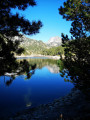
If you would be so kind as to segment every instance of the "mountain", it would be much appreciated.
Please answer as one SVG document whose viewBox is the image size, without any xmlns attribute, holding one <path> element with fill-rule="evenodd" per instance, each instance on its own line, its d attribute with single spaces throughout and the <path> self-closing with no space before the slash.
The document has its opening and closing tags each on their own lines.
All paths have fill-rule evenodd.
<svg viewBox="0 0 90 120">
<path fill-rule="evenodd" d="M 40 40 L 35 40 L 27 37 L 23 35 L 22 37 L 15 36 L 13 39 L 13 40 L 18 39 L 16 40 L 22 41 L 20 45 L 21 47 L 25 48 L 25 52 L 23 53 L 24 55 L 37 54 L 42 54 L 42 51 L 48 51 L 49 49 L 50 48 L 60 46 L 62 42 L 61 38 L 57 36 L 58 37 L 53 37 L 46 43 L 45 43 Z"/>
<path fill-rule="evenodd" d="M 46 44 L 50 47 L 56 47 L 61 45 L 62 43 L 62 39 L 60 37 L 56 36 L 57 37 L 51 37 Z"/>
<path fill-rule="evenodd" d="M 29 38 L 28 38 L 25 36 L 22 37 L 23 43 L 22 41 L 20 46 L 25 48 L 25 50 L 24 54 L 26 55 L 35 54 L 39 54 L 48 47 L 47 46 L 47 45 L 40 40 L 36 40 Z"/>
</svg>

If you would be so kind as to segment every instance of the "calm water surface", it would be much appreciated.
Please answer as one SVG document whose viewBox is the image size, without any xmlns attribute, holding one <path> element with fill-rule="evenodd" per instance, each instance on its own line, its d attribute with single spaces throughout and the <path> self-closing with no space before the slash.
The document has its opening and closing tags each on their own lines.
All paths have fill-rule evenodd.
<svg viewBox="0 0 90 120">
<path fill-rule="evenodd" d="M 36 63 L 37 64 L 36 68 L 33 72 L 33 74 L 30 79 L 25 79 L 27 78 L 25 74 L 18 76 L 10 83 L 12 84 L 7 85 L 6 82 L 9 81 L 10 81 L 10 76 L 0 76 L 0 117 L 3 118 L 3 117 L 11 115 L 26 108 L 36 106 L 44 103 L 48 103 L 60 97 L 64 96 L 69 93 L 72 88 L 73 88 L 73 84 L 69 82 L 65 82 L 63 77 L 62 79 L 61 75 L 60 77 L 59 67 L 57 65 L 55 60 L 39 59 L 29 59 L 28 61 L 32 63 Z"/>
</svg>

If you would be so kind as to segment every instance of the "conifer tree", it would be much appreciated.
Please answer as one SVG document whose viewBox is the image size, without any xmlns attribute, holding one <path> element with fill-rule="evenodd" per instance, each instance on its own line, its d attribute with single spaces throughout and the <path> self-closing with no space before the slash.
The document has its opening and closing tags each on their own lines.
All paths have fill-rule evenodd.
<svg viewBox="0 0 90 120">
<path fill-rule="evenodd" d="M 11 39 L 12 37 L 16 36 L 20 36 L 20 32 L 24 34 L 29 35 L 34 34 L 39 32 L 39 30 L 42 26 L 42 25 L 41 21 L 37 21 L 37 22 L 35 21 L 31 22 L 23 17 L 21 17 L 17 12 L 14 16 L 11 12 L 11 9 L 14 8 L 18 8 L 20 10 L 24 11 L 28 6 L 32 6 L 36 5 L 35 1 L 33 0 L 18 0 L 20 1 L 15 0 L 11 1 L 13 0 L 0 0 L 0 46 L 4 51 L 5 48 L 6 50 L 7 48 L 5 45 L 4 49 L 3 48 L 2 44 L 5 43 L 3 44 L 9 45 L 9 43 L 12 44 L 8 47 L 10 47 L 10 46 L 14 48 L 9 52 L 13 52 L 13 51 L 17 53 L 21 53 L 22 50 L 18 49 L 19 43 L 19 41 Z M 2 56 L 6 54 L 2 54 L 2 50 L 0 50 L 0 57 L 4 57 L 5 56 Z"/>
<path fill-rule="evenodd" d="M 65 48 L 65 65 L 68 70 L 69 70 L 68 75 L 72 76 L 73 81 L 76 82 L 78 78 L 78 84 L 80 79 L 80 83 L 82 80 L 83 82 L 81 83 L 85 83 L 84 81 L 88 81 L 89 80 L 90 68 L 90 34 L 89 36 L 90 30 L 90 4 L 88 0 L 66 0 L 68 1 L 64 2 L 64 7 L 61 6 L 59 9 L 59 14 L 63 16 L 63 18 L 67 20 L 68 21 L 72 21 L 71 26 L 70 32 L 72 36 L 69 39 L 68 35 L 64 35 L 62 32 L 62 37 L 63 45 Z M 87 83 L 88 82 L 86 82 L 86 86 L 88 86 Z"/>
<path fill-rule="evenodd" d="M 0 0 L 0 69 L 3 69 L 4 65 L 6 69 L 8 67 L 9 67 L 16 63 L 14 55 L 16 52 L 16 54 L 20 54 L 22 53 L 24 49 L 22 48 L 20 48 L 20 44 L 21 40 L 19 40 L 15 39 L 15 36 L 17 36 L 21 37 L 22 35 L 20 33 L 28 35 L 33 35 L 31 34 L 39 33 L 39 29 L 43 26 L 42 25 L 41 21 L 36 21 L 38 22 L 34 21 L 30 22 L 30 21 L 19 15 L 19 13 L 16 13 L 14 16 L 11 12 L 11 9 L 14 8 L 14 9 L 17 8 L 20 10 L 24 11 L 28 6 L 35 6 L 36 4 L 37 3 L 33 0 Z M 6 68 L 5 64 L 8 64 Z"/>
</svg>

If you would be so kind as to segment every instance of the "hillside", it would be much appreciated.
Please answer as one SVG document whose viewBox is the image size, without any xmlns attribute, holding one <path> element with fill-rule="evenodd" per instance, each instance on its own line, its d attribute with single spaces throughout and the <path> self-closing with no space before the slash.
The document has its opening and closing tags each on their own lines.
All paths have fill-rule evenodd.
<svg viewBox="0 0 90 120">
<path fill-rule="evenodd" d="M 53 37 L 46 43 L 45 43 L 40 40 L 36 40 L 29 38 L 25 37 L 27 36 L 22 36 L 22 38 L 18 38 L 16 35 L 16 39 L 22 40 L 21 44 L 19 45 L 24 48 L 25 48 L 25 52 L 23 53 L 24 55 L 37 54 L 44 54 L 44 56 L 47 52 L 48 56 L 50 52 L 50 56 L 51 55 L 54 55 L 58 52 L 55 52 L 55 51 L 63 48 L 60 46 L 62 42 L 61 38 L 59 37 Z M 51 52 L 49 51 L 52 51 L 52 52 Z M 54 54 L 53 52 L 53 50 L 54 52 Z"/>
<path fill-rule="evenodd" d="M 24 55 L 25 54 L 26 55 L 35 54 L 39 54 L 48 47 L 47 46 L 47 45 L 40 40 L 39 41 L 37 40 L 31 39 L 24 36 L 23 35 L 23 39 L 22 37 L 23 41 L 20 46 L 24 47 L 25 49 Z"/>
</svg>

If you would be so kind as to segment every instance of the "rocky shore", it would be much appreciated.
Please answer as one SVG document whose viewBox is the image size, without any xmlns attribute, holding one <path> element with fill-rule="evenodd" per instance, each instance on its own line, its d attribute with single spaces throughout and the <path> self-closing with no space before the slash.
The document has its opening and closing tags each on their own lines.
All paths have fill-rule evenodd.
<svg viewBox="0 0 90 120">
<path fill-rule="evenodd" d="M 59 60 L 60 58 L 60 56 L 55 56 L 43 55 L 32 55 L 24 56 L 26 55 L 22 55 L 20 56 L 14 56 L 17 58 L 29 58 L 36 57 L 43 58 L 52 59 Z"/>
<path fill-rule="evenodd" d="M 63 97 L 53 101 L 54 102 L 50 103 L 38 106 L 39 107 L 31 108 L 30 110 L 30 108 L 23 111 L 19 113 L 18 113 L 13 117 L 8 120 L 89 120 L 90 118 L 89 109 L 90 111 L 89 107 L 90 109 L 90 104 L 88 100 L 86 98 L 84 94 L 79 90 L 75 88 L 73 88 L 69 94 Z"/>
</svg>

